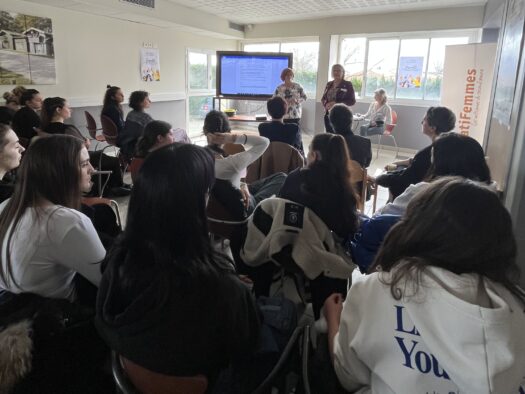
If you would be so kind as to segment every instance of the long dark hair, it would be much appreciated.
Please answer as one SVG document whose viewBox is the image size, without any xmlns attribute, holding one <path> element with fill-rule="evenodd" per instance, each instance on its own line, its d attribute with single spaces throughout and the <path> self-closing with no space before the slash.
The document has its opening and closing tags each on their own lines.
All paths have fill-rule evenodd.
<svg viewBox="0 0 525 394">
<path fill-rule="evenodd" d="M 217 272 L 221 270 L 232 270 L 231 262 L 224 256 L 214 251 L 210 243 L 208 232 L 206 210 L 207 194 L 215 182 L 214 167 L 214 157 L 208 149 L 193 145 L 176 143 L 153 151 L 146 159 L 139 172 L 138 178 L 134 185 L 129 204 L 127 224 L 126 229 L 110 253 L 109 262 L 118 266 L 124 259 L 129 262 L 127 269 L 131 270 L 129 274 L 130 283 L 139 279 L 135 274 L 141 270 L 164 272 L 175 270 L 186 276 L 206 272 Z"/>
<path fill-rule="evenodd" d="M 471 137 L 453 132 L 440 134 L 432 145 L 432 163 L 426 180 L 430 180 L 444 176 L 461 176 L 473 180 L 490 184 L 491 180 L 490 170 L 486 162 L 483 149 L 479 143 Z"/>
<path fill-rule="evenodd" d="M 302 185 L 303 191 L 311 197 L 323 204 L 328 204 L 333 206 L 340 210 L 340 218 L 341 228 L 344 228 L 353 233 L 357 228 L 356 201 L 355 192 L 350 181 L 351 180 L 349 166 L 350 157 L 348 151 L 347 144 L 342 136 L 334 134 L 325 133 L 316 135 L 311 142 L 311 149 L 320 153 L 320 159 L 309 165 L 305 184 Z"/>
<path fill-rule="evenodd" d="M 419 193 L 408 205 L 405 216 L 389 231 L 369 272 L 379 270 L 391 272 L 392 278 L 385 283 L 390 284 L 392 296 L 397 300 L 410 295 L 405 293 L 406 289 L 411 289 L 411 295 L 416 293 L 421 281 L 421 274 L 427 266 L 440 267 L 456 274 L 475 273 L 500 283 L 525 302 L 523 294 L 517 290 L 515 284 L 519 277 L 519 269 L 516 263 L 517 247 L 513 233 L 511 217 L 494 192 L 485 185 L 459 177 L 444 177 L 434 182 L 425 190 Z"/>
<path fill-rule="evenodd" d="M 172 126 L 168 122 L 156 120 L 147 124 L 144 129 L 143 134 L 140 138 L 137 143 L 137 149 L 136 149 L 138 157 L 144 157 L 148 155 L 150 149 L 156 144 L 158 135 L 165 136 L 171 132 Z"/>
<path fill-rule="evenodd" d="M 123 114 L 123 109 L 121 104 L 116 101 L 114 97 L 115 95 L 121 88 L 116 86 L 112 86 L 108 84 L 107 87 L 104 97 L 103 102 L 102 114 L 103 113 L 108 111 L 110 107 L 114 107 L 119 111 L 122 116 Z"/>
<path fill-rule="evenodd" d="M 10 257 L 10 244 L 18 224 L 25 211 L 30 208 L 38 208 L 44 199 L 54 204 L 74 209 L 79 209 L 81 196 L 80 181 L 80 152 L 84 145 L 78 138 L 62 135 L 55 135 L 38 139 L 32 143 L 26 152 L 18 171 L 18 179 L 12 196 L 0 214 L 0 244 L 7 244 L 6 254 L 7 258 L 5 266 L 7 271 L 0 270 L 1 279 L 6 283 L 9 278 L 13 279 L 12 270 L 12 263 Z"/>
<path fill-rule="evenodd" d="M 40 92 L 34 89 L 25 89 L 27 90 L 23 90 L 20 96 L 20 105 L 25 106 L 27 101 L 31 101 L 34 97 L 36 95 Z"/>
<path fill-rule="evenodd" d="M 203 128 L 203 133 L 206 135 L 216 133 L 227 133 L 231 132 L 231 127 L 228 118 L 226 114 L 220 111 L 215 110 L 211 110 L 206 116 L 204 121 Z M 227 155 L 221 148 L 221 147 L 215 144 L 209 144 L 208 146 L 211 150 L 220 154 L 226 157 Z"/>
<path fill-rule="evenodd" d="M 48 125 L 52 122 L 53 116 L 56 114 L 56 110 L 63 108 L 66 103 L 66 99 L 59 97 L 49 97 L 45 99 L 44 98 L 41 114 L 40 113 L 41 118 L 41 122 L 40 126 L 44 131 Z"/>
</svg>

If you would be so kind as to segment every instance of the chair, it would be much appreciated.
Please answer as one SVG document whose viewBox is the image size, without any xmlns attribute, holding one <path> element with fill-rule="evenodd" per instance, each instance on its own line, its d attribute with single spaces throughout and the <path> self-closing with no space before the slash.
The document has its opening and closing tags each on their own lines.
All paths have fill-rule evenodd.
<svg viewBox="0 0 525 394">
<path fill-rule="evenodd" d="M 391 112 L 392 118 L 392 123 L 386 125 L 383 134 L 378 135 L 378 146 L 377 150 L 376 157 L 377 158 L 382 145 L 381 142 L 382 137 L 388 137 L 392 138 L 393 141 L 396 148 L 396 154 L 395 158 L 399 157 L 398 156 L 399 150 L 394 134 L 393 136 L 393 131 L 395 127 L 397 124 L 397 115 L 396 111 L 392 110 Z"/>
<path fill-rule="evenodd" d="M 350 160 L 349 168 L 350 166 L 351 183 L 354 187 L 356 191 L 360 191 L 359 196 L 357 203 L 357 209 L 364 213 L 368 193 L 369 193 L 373 203 L 373 214 L 376 210 L 378 185 L 373 182 L 369 180 L 366 168 L 362 168 L 359 163 L 353 160 Z"/>
<path fill-rule="evenodd" d="M 95 151 L 98 144 L 98 143 L 107 141 L 103 135 L 97 135 L 97 131 L 102 130 L 102 128 L 97 128 L 97 125 L 95 120 L 91 114 L 87 111 L 84 111 L 85 116 L 87 125 L 86 126 L 86 127 L 91 138 L 91 140 L 98 142 L 95 146 Z"/>
<path fill-rule="evenodd" d="M 111 207 L 115 213 L 117 221 L 117 225 L 122 232 L 122 223 L 119 206 L 117 202 L 115 200 L 111 200 L 106 198 L 98 197 L 83 197 L 82 199 L 82 203 L 86 205 L 91 206 L 98 204 L 103 204 L 107 205 Z"/>
<path fill-rule="evenodd" d="M 297 327 L 292 334 L 285 347 L 279 359 L 273 369 L 261 384 L 254 390 L 252 394 L 265 394 L 271 392 L 286 393 L 282 391 L 275 388 L 277 380 L 286 378 L 285 374 L 287 365 L 293 361 L 293 355 L 298 353 L 301 364 L 300 369 L 302 388 L 296 387 L 297 391 L 306 394 L 310 394 L 310 388 L 308 370 L 308 366 L 310 346 L 310 326 L 306 325 Z"/>
<path fill-rule="evenodd" d="M 131 161 L 128 168 L 131 174 L 132 183 L 135 183 L 138 176 L 138 173 L 140 169 L 144 162 L 145 158 L 139 157 L 133 157 Z"/>
<path fill-rule="evenodd" d="M 124 394 L 204 394 L 208 387 L 208 379 L 203 375 L 199 375 L 192 377 L 180 377 L 161 374 L 147 369 L 136 364 L 113 351 L 111 355 L 112 369 L 113 377 L 119 393 Z"/>
<path fill-rule="evenodd" d="M 292 146 L 282 142 L 277 142 L 275 141 L 270 143 L 268 148 L 260 158 L 249 165 L 247 169 L 246 182 L 251 183 L 258 180 L 279 172 L 288 173 L 297 168 L 300 168 L 304 166 L 304 159 L 300 152 Z"/>
<path fill-rule="evenodd" d="M 124 174 L 129 163 L 123 158 L 117 146 L 118 132 L 117 126 L 114 123 L 110 118 L 104 115 L 101 115 L 101 122 L 103 134 L 104 138 L 108 145 L 102 149 L 103 153 L 107 148 L 112 147 L 114 148 L 115 156 L 120 159 L 121 169 Z M 100 169 L 101 160 L 99 162 L 99 167 Z"/>
</svg>

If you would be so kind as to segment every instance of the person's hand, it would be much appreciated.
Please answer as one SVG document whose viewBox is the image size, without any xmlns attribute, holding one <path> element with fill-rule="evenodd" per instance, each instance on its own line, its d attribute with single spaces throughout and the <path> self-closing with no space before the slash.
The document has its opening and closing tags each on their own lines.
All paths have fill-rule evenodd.
<svg viewBox="0 0 525 394">
<path fill-rule="evenodd" d="M 374 121 L 371 121 L 370 124 L 371 127 L 376 127 L 377 125 L 378 124 Z"/>
<path fill-rule="evenodd" d="M 236 135 L 229 133 L 211 133 L 207 135 L 208 142 L 211 144 L 218 145 L 222 145 L 226 143 L 235 143 L 236 137 Z"/>
<path fill-rule="evenodd" d="M 339 325 L 341 313 L 343 308 L 343 295 L 338 293 L 334 293 L 325 300 L 324 305 L 323 311 L 328 324 L 333 324 L 338 326 Z"/>
<path fill-rule="evenodd" d="M 325 107 L 328 112 L 336 103 L 335 101 L 330 101 L 328 102 L 327 102 Z"/>
<path fill-rule="evenodd" d="M 242 194 L 243 201 L 245 208 L 248 208 L 249 203 L 250 199 L 249 200 L 250 194 L 248 188 L 246 184 L 241 184 L 240 190 Z"/>
<path fill-rule="evenodd" d="M 393 171 L 397 169 L 398 165 L 395 163 L 390 163 L 392 164 L 388 164 L 383 168 L 387 171 Z"/>
<path fill-rule="evenodd" d="M 375 184 L 376 182 L 376 178 L 372 176 L 368 175 L 367 174 L 367 179 L 369 183 Z"/>
<path fill-rule="evenodd" d="M 91 143 L 91 141 L 90 140 L 86 138 L 85 140 L 84 138 L 84 144 L 87 150 L 89 150 Z"/>
</svg>

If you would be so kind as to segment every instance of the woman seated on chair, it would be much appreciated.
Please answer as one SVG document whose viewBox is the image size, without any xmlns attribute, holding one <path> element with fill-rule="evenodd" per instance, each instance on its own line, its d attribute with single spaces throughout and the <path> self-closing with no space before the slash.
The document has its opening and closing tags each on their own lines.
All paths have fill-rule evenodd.
<svg viewBox="0 0 525 394">
<path fill-rule="evenodd" d="M 64 123 L 64 121 L 70 118 L 72 110 L 65 99 L 60 97 L 52 97 L 44 99 L 41 115 L 41 127 L 44 132 L 50 134 L 63 134 L 72 136 L 81 139 L 88 150 L 90 146 L 90 140 L 83 136 L 79 129 L 73 125 Z M 89 151 L 90 161 L 93 167 L 112 171 L 109 177 L 108 184 L 108 196 L 116 197 L 130 195 L 129 185 L 124 185 L 119 159 L 115 157 L 103 154 L 102 151 Z"/>
<path fill-rule="evenodd" d="M 150 107 L 151 101 L 149 98 L 149 93 L 145 91 L 133 91 L 129 98 L 129 106 L 133 109 L 127 114 L 124 127 L 117 137 L 117 146 L 121 148 L 121 152 L 127 160 L 134 156 L 137 141 L 143 133 L 144 127 L 154 119 L 144 110 Z"/>
<path fill-rule="evenodd" d="M 36 140 L 27 151 L 18 172 L 18 180 L 12 197 L 0 205 L 0 242 L 2 246 L 0 273 L 0 288 L 15 293 L 28 292 L 52 298 L 76 299 L 75 280 L 77 273 L 97 287 L 101 277 L 100 263 L 105 256 L 105 250 L 90 220 L 79 211 L 82 193 L 91 190 L 91 175 L 93 171 L 87 150 L 81 140 L 68 136 L 57 135 Z"/>
<path fill-rule="evenodd" d="M 26 150 L 19 144 L 19 138 L 9 126 L 4 124 L 0 124 L 0 202 L 3 202 L 13 194 L 14 186 L 14 177 L 11 173 L 11 171 L 19 167 L 22 156 L 22 153 Z"/>
<path fill-rule="evenodd" d="M 251 213 L 259 202 L 278 193 L 286 178 L 286 174 L 282 173 L 277 173 L 256 181 L 248 185 L 241 183 L 241 179 L 242 173 L 246 168 L 250 164 L 259 158 L 265 151 L 269 144 L 269 139 L 260 136 L 241 134 L 243 135 L 232 134 L 229 122 L 226 115 L 222 112 L 213 110 L 206 115 L 203 128 L 204 133 L 208 140 L 208 146 L 215 154 L 215 172 L 218 179 L 230 181 L 234 187 L 241 190 L 248 213 Z M 248 145 L 249 147 L 246 151 L 231 155 L 228 155 L 223 151 L 222 146 L 227 143 Z"/>
<path fill-rule="evenodd" d="M 426 175 L 430 167 L 432 145 L 429 146 L 417 152 L 414 158 L 394 163 L 395 166 L 403 168 L 379 176 L 375 179 L 370 177 L 371 180 L 384 187 L 388 187 L 393 199 L 400 195 L 411 184 L 415 184 L 422 181 Z M 432 142 L 441 134 L 453 130 L 456 122 L 456 116 L 451 110 L 445 107 L 430 107 L 422 121 L 422 132 L 430 138 Z"/>
<path fill-rule="evenodd" d="M 144 158 L 148 156 L 148 154 L 158 149 L 175 142 L 188 143 L 189 139 L 184 134 L 175 135 L 172 126 L 168 122 L 155 120 L 147 124 L 144 130 L 143 134 L 137 142 L 136 153 L 135 157 Z"/>
<path fill-rule="evenodd" d="M 523 391 L 525 363 L 525 299 L 523 291 L 518 288 L 519 268 L 516 263 L 517 247 L 513 233 L 511 217 L 494 191 L 485 185 L 462 178 L 441 178 L 421 192 L 409 203 L 406 214 L 388 233 L 369 275 L 352 285 L 343 304 L 341 294 L 335 294 L 326 300 L 324 310 L 328 326 L 329 347 L 338 379 L 344 388 L 351 392 L 406 393 L 436 392 L 445 393 L 516 393 Z"/>
<path fill-rule="evenodd" d="M 473 138 L 457 133 L 444 133 L 436 138 L 432 146 L 432 163 L 429 172 L 424 181 L 409 186 L 402 194 L 379 210 L 376 214 L 382 214 L 403 215 L 409 202 L 413 199 L 416 194 L 429 187 L 431 182 L 443 176 L 460 176 L 475 181 L 481 182 L 492 186 L 495 190 L 495 184 L 491 182 L 490 171 L 486 161 L 483 149 L 479 143 Z"/>
<path fill-rule="evenodd" d="M 105 93 L 103 101 L 103 106 L 101 114 L 111 119 L 117 128 L 118 133 L 120 133 L 124 127 L 124 121 L 122 103 L 124 100 L 124 95 L 122 91 L 119 87 L 115 86 L 107 85 L 106 93 Z"/>
<path fill-rule="evenodd" d="M 148 156 L 141 169 L 130 199 L 126 229 L 109 254 L 98 296 L 97 315 L 97 328 L 109 345 L 123 357 L 148 370 L 162 374 L 183 377 L 205 375 L 212 384 L 218 373 L 231 362 L 241 360 L 253 351 L 258 341 L 259 322 L 254 301 L 247 286 L 240 281 L 229 258 L 212 248 L 207 229 L 206 206 L 209 191 L 214 182 L 214 158 L 209 150 L 194 145 L 177 143 L 159 149 Z"/>
<path fill-rule="evenodd" d="M 354 134 L 352 130 L 353 115 L 348 105 L 342 104 L 336 104 L 330 109 L 329 116 L 329 120 L 333 128 L 335 134 L 338 134 L 344 137 L 350 154 L 351 159 L 359 163 L 364 168 L 368 168 L 371 162 L 372 157 L 371 140 Z"/>
<path fill-rule="evenodd" d="M 385 128 L 385 124 L 387 125 L 392 123 L 392 112 L 390 107 L 387 103 L 387 95 L 385 89 L 379 88 L 374 93 L 375 102 L 371 103 L 367 113 L 363 115 L 359 115 L 359 118 L 368 120 L 370 122 L 360 127 L 360 133 L 362 136 L 381 135 L 383 134 Z"/>
</svg>

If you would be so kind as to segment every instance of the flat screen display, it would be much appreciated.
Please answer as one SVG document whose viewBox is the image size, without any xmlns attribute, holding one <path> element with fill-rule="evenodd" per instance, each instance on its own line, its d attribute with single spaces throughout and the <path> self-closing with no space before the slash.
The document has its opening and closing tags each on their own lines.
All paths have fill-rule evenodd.
<svg viewBox="0 0 525 394">
<path fill-rule="evenodd" d="M 219 51 L 217 54 L 217 73 L 216 77 L 217 85 L 217 96 L 232 97 L 259 97 L 263 98 L 272 96 L 277 86 L 282 83 L 280 76 L 283 69 L 292 66 L 293 53 L 266 53 L 244 52 L 231 52 Z"/>
</svg>

